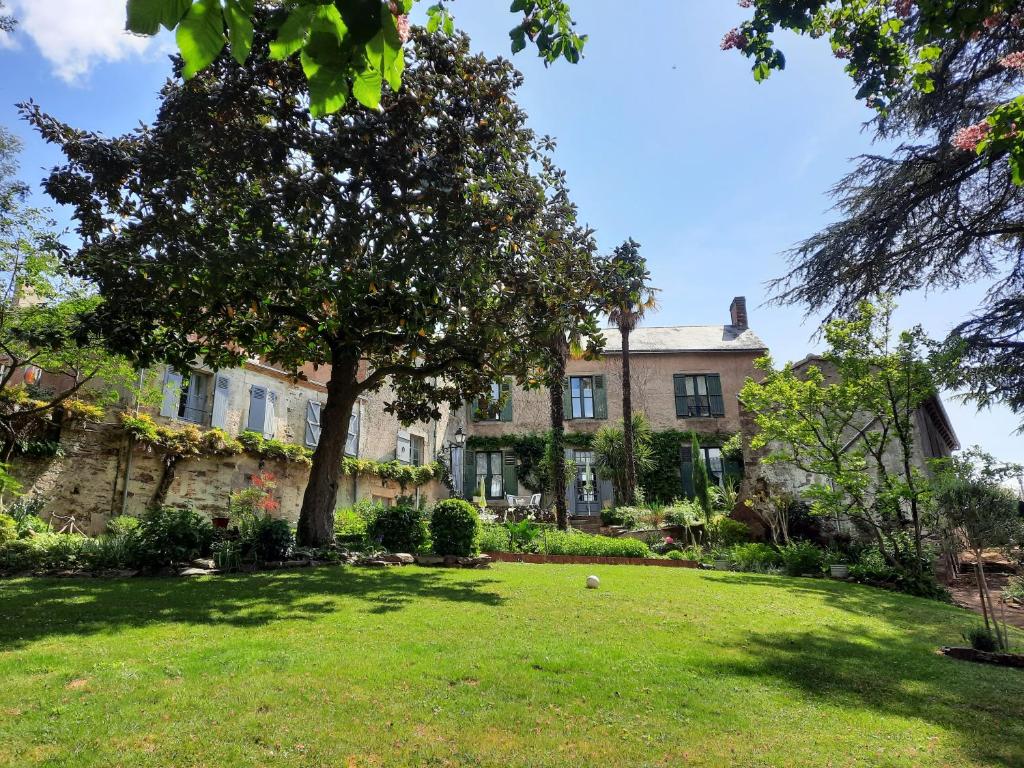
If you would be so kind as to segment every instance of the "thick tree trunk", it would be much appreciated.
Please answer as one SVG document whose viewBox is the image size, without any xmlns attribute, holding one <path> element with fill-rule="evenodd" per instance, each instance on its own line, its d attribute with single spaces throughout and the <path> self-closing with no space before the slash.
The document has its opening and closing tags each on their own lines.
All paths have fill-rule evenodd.
<svg viewBox="0 0 1024 768">
<path fill-rule="evenodd" d="M 297 542 L 303 546 L 327 546 L 334 541 L 334 513 L 341 474 L 349 422 L 358 393 L 358 359 L 347 358 L 332 361 L 332 372 L 327 387 L 327 398 L 321 413 L 321 430 L 318 445 L 314 452 L 307 485 L 305 490 L 296 533 Z"/>
<path fill-rule="evenodd" d="M 550 412 L 552 431 L 551 445 L 552 455 L 552 481 L 557 525 L 560 530 L 568 530 L 568 514 L 566 500 L 566 484 L 565 461 L 564 426 L 563 381 L 565 373 L 565 357 L 559 353 L 553 374 L 558 384 L 549 388 L 550 400 Z"/>
<path fill-rule="evenodd" d="M 623 418 L 625 473 L 625 486 L 623 490 L 623 497 L 620 502 L 629 505 L 636 503 L 636 490 L 637 486 L 632 413 L 630 366 L 629 328 L 624 326 L 620 328 L 622 340 L 622 396 Z"/>
</svg>

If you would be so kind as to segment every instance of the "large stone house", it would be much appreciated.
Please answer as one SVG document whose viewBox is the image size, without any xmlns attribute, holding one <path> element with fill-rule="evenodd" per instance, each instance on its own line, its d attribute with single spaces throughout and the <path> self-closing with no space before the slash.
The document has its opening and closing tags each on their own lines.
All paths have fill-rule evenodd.
<svg viewBox="0 0 1024 768">
<path fill-rule="evenodd" d="M 698 433 L 711 476 L 720 480 L 728 469 L 721 453 L 721 442 L 742 429 L 737 394 L 766 346 L 748 326 L 745 300 L 737 296 L 726 324 L 639 328 L 630 335 L 634 410 L 645 412 L 655 430 L 679 435 L 678 457 L 666 471 L 672 496 L 692 494 L 690 433 Z M 442 414 L 440 420 L 403 425 L 385 409 L 392 395 L 388 387 L 360 399 L 350 421 L 347 454 L 356 458 L 419 465 L 439 460 L 450 468 L 451 486 L 459 496 L 475 497 L 482 486 L 489 505 L 504 506 L 507 496 L 531 494 L 515 444 L 517 436 L 545 434 L 550 428 L 548 392 L 522 390 L 505 381 L 494 385 L 494 400 L 506 395 L 502 409 L 472 403 Z M 152 371 L 163 391 L 159 406 L 146 409 L 158 424 L 224 429 L 231 437 L 252 430 L 265 438 L 315 448 L 329 368 L 307 365 L 298 380 L 272 366 L 255 359 L 236 369 L 215 371 L 199 365 L 181 372 L 165 365 Z M 30 492 L 47 501 L 46 513 L 75 513 L 82 528 L 99 532 L 112 514 L 140 513 L 153 502 L 165 470 L 162 454 L 150 446 L 130 441 L 113 413 L 104 424 L 73 424 L 62 431 L 60 452 L 52 457 L 18 460 L 16 470 Z M 245 487 L 253 475 L 264 470 L 275 474 L 281 516 L 296 520 L 308 471 L 303 464 L 245 454 L 191 457 L 179 462 L 166 494 L 166 504 L 189 504 L 213 517 L 225 511 L 231 493 Z M 621 420 L 621 359 L 619 331 L 609 328 L 605 353 L 598 361 L 570 360 L 563 394 L 568 434 L 580 438 Z M 610 483 L 597 481 L 586 439 L 575 439 L 568 453 L 579 471 L 568 492 L 572 514 L 593 517 L 612 502 Z M 390 504 L 400 493 L 416 494 L 429 502 L 450 495 L 449 487 L 436 478 L 414 490 L 372 474 L 345 474 L 338 505 L 366 498 Z"/>
<path fill-rule="evenodd" d="M 728 324 L 640 327 L 630 335 L 632 399 L 634 411 L 645 412 L 654 430 L 679 432 L 678 462 L 669 469 L 678 487 L 677 497 L 692 495 L 692 458 L 688 432 L 702 435 L 701 449 L 713 480 L 721 480 L 726 470 L 720 444 L 742 429 L 737 396 L 746 378 L 755 374 L 754 361 L 766 352 L 766 344 L 748 327 L 745 298 L 739 296 L 731 302 Z M 502 506 L 507 495 L 524 495 L 534 492 L 520 477 L 520 458 L 514 448 L 516 436 L 542 433 L 551 428 L 548 390 L 525 390 L 504 382 L 493 385 L 491 403 L 505 395 L 504 408 L 469 403 L 462 414 L 469 437 L 465 449 L 455 449 L 452 458 L 454 484 L 467 497 L 478 496 L 482 486 L 489 505 Z M 570 359 L 563 391 L 566 431 L 571 435 L 591 435 L 602 426 L 622 421 L 621 337 L 617 329 L 607 329 L 604 356 L 594 361 Z M 611 484 L 596 477 L 592 453 L 584 444 L 566 449 L 577 468 L 576 479 L 567 490 L 567 502 L 572 516 L 594 516 L 613 502 Z"/>
</svg>

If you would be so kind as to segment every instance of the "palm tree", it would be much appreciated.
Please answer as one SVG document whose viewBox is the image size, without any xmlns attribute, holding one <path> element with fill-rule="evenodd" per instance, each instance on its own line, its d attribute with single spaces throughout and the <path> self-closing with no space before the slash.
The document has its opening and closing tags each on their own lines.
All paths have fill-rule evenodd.
<svg viewBox="0 0 1024 768">
<path fill-rule="evenodd" d="M 639 253 L 639 244 L 630 238 L 615 249 L 606 262 L 603 309 L 608 313 L 610 323 L 618 328 L 621 336 L 622 394 L 625 466 L 625 504 L 635 503 L 637 485 L 630 368 L 630 335 L 649 310 L 657 308 L 656 296 L 658 289 L 649 286 L 650 274 L 645 260 Z"/>
</svg>

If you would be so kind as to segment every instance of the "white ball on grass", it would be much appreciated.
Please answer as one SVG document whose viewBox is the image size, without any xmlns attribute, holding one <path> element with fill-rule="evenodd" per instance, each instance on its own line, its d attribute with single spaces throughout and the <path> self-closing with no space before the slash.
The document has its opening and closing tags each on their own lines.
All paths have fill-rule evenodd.
<svg viewBox="0 0 1024 768">
<path fill-rule="evenodd" d="M 588 589 L 597 589 L 600 584 L 599 578 L 595 575 L 589 575 L 586 580 L 586 585 Z"/>
</svg>

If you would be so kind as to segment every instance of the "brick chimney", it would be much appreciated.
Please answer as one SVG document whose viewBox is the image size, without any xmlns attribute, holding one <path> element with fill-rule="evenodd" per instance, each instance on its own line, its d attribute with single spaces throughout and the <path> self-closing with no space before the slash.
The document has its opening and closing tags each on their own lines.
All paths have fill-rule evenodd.
<svg viewBox="0 0 1024 768">
<path fill-rule="evenodd" d="M 741 330 L 746 330 L 748 327 L 748 320 L 745 296 L 736 296 L 730 305 L 730 310 L 731 324 Z"/>
</svg>

